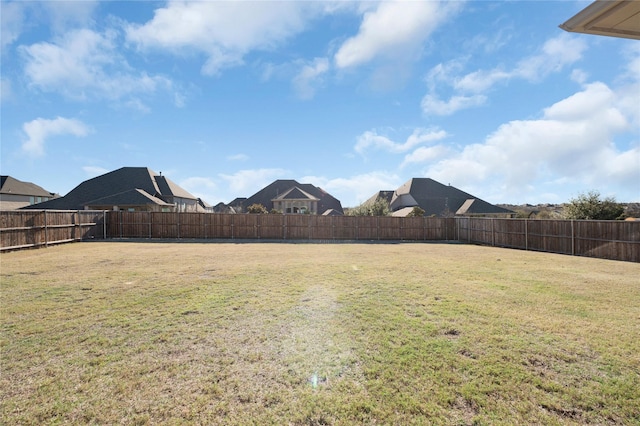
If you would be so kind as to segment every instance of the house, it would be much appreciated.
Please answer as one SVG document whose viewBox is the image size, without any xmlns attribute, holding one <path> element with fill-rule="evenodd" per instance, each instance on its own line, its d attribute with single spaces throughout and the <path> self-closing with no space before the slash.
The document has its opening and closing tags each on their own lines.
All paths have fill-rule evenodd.
<svg viewBox="0 0 640 426">
<path fill-rule="evenodd" d="M 146 167 L 124 167 L 83 182 L 63 197 L 26 207 L 34 209 L 83 210 L 111 210 L 199 212 L 206 211 L 197 198 L 167 178 Z"/>
<path fill-rule="evenodd" d="M 383 200 L 388 203 L 393 216 L 403 217 L 409 215 L 413 210 L 417 206 L 424 210 L 424 216 L 436 216 L 440 217 L 465 216 L 510 217 L 515 217 L 515 212 L 489 203 L 449 185 L 445 185 L 429 178 L 412 178 L 394 191 L 380 191 L 368 200 L 367 203 Z"/>
<path fill-rule="evenodd" d="M 60 196 L 59 195 L 48 191 L 39 186 L 29 182 L 25 182 L 3 174 L 0 178 L 0 210 L 14 210 L 34 204 L 49 200 Z"/>
<path fill-rule="evenodd" d="M 227 205 L 237 212 L 245 212 L 249 206 L 256 204 L 260 204 L 270 211 L 274 210 L 286 214 L 329 214 L 334 215 L 336 214 L 343 215 L 343 210 L 341 202 L 322 189 L 311 184 L 301 184 L 294 180 L 277 180 L 248 198 L 237 198 Z"/>
</svg>

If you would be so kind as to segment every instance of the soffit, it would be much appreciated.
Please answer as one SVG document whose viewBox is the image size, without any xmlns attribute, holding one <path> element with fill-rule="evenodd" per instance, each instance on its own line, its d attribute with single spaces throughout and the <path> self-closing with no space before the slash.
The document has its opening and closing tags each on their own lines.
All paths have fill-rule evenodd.
<svg viewBox="0 0 640 426">
<path fill-rule="evenodd" d="M 640 1 L 618 0 L 614 1 L 604 0 L 597 0 L 560 26 L 563 30 L 573 32 L 636 39 L 640 39 Z"/>
</svg>

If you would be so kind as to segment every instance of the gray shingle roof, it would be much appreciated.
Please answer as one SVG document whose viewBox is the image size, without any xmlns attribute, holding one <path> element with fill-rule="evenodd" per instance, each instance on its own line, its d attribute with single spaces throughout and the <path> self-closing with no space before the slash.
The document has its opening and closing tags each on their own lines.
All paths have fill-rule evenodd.
<svg viewBox="0 0 640 426">
<path fill-rule="evenodd" d="M 392 210 L 398 211 L 407 207 L 419 206 L 425 211 L 424 216 L 444 216 L 456 214 L 507 214 L 514 213 L 509 210 L 496 206 L 458 189 L 450 185 L 445 185 L 429 178 L 413 178 L 406 182 L 394 191 L 390 201 Z M 370 200 L 387 196 L 390 191 L 381 191 L 373 196 Z"/>
<path fill-rule="evenodd" d="M 445 185 L 429 178 L 412 178 L 395 191 L 396 196 L 400 196 L 404 194 L 410 194 L 417 203 L 425 212 L 425 216 L 437 215 L 438 216 L 456 213 L 464 205 L 467 200 L 475 200 L 471 204 L 472 210 L 467 209 L 465 214 L 506 214 L 511 213 L 511 211 L 491 204 L 479 198 L 458 189 L 450 185 Z"/>
<path fill-rule="evenodd" d="M 0 193 L 5 194 L 41 197 L 51 197 L 55 194 L 48 191 L 37 185 L 30 182 L 25 182 L 3 174 L 0 178 Z"/>
<path fill-rule="evenodd" d="M 151 197 L 149 203 L 156 203 L 159 198 L 163 203 L 170 202 L 173 196 L 195 200 L 198 199 L 167 178 L 158 174 L 146 167 L 124 167 L 85 181 L 80 184 L 63 197 L 30 206 L 27 208 L 72 210 L 83 209 L 88 203 L 109 197 L 113 205 L 120 205 L 115 196 L 121 194 L 125 205 L 133 190 L 141 190 Z"/>
<path fill-rule="evenodd" d="M 85 206 L 107 206 L 116 205 L 121 207 L 128 206 L 135 206 L 153 204 L 164 206 L 172 206 L 172 204 L 166 202 L 156 197 L 150 195 L 145 191 L 136 188 L 120 193 L 85 202 Z"/>
</svg>

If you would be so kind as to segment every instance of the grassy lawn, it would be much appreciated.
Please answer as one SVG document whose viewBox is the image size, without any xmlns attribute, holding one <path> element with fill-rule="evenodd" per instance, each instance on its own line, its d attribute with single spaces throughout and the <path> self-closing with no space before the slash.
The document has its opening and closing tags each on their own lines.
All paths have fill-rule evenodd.
<svg viewBox="0 0 640 426">
<path fill-rule="evenodd" d="M 1 324 L 0 424 L 94 423 L 99 424 L 286 424 L 297 425 L 384 424 L 503 425 L 524 424 L 640 424 L 640 264 L 475 246 L 436 244 L 323 244 L 105 243 L 72 243 L 45 249 L 5 253 L 0 255 L 0 318 Z"/>
</svg>

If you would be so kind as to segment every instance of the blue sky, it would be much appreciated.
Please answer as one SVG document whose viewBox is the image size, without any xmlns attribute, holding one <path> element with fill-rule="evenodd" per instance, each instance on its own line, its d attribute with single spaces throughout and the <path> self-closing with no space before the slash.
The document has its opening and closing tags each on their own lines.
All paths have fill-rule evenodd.
<svg viewBox="0 0 640 426">
<path fill-rule="evenodd" d="M 249 196 L 276 179 L 292 179 L 322 187 L 347 206 L 355 206 L 379 190 L 394 189 L 412 177 L 430 177 L 495 203 L 561 203 L 592 189 L 623 202 L 640 201 L 640 41 L 567 33 L 557 27 L 591 2 L 580 1 L 353 2 L 349 1 L 103 2 L 14 2 L 2 0 L 1 135 L 0 172 L 64 195 L 84 180 L 124 166 L 144 166 L 161 173 L 211 204 Z"/>
</svg>

